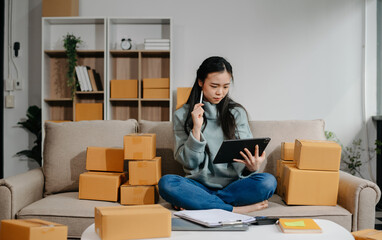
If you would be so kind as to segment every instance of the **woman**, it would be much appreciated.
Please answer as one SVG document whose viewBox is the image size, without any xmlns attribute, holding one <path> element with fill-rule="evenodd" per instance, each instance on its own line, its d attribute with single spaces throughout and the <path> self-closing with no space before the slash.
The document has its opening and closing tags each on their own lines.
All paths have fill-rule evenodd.
<svg viewBox="0 0 382 240">
<path fill-rule="evenodd" d="M 246 149 L 240 152 L 244 160 L 234 159 L 234 163 L 218 164 L 213 164 L 213 160 L 220 146 L 224 139 L 252 138 L 246 111 L 240 104 L 233 101 L 228 95 L 230 85 L 233 80 L 231 64 L 221 57 L 210 57 L 203 62 L 197 71 L 197 76 L 190 95 L 186 104 L 175 112 L 174 117 L 175 151 L 175 159 L 183 165 L 186 177 L 174 175 L 164 175 L 159 182 L 159 194 L 177 209 L 186 209 L 190 210 L 201 209 L 223 209 L 239 213 L 245 213 L 265 208 L 269 205 L 267 199 L 273 195 L 277 184 L 275 178 L 269 173 L 256 173 L 265 159 L 265 152 L 258 157 L 258 146 L 256 146 L 254 155 Z"/>
</svg>

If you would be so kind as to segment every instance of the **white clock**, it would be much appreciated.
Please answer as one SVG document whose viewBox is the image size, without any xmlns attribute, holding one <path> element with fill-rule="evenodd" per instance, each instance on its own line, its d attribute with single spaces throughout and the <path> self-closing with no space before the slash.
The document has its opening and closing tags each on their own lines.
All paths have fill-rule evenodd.
<svg viewBox="0 0 382 240">
<path fill-rule="evenodd" d="M 131 39 L 130 38 L 126 39 L 127 38 L 122 38 L 121 43 L 121 48 L 124 50 L 130 50 L 132 47 Z"/>
</svg>

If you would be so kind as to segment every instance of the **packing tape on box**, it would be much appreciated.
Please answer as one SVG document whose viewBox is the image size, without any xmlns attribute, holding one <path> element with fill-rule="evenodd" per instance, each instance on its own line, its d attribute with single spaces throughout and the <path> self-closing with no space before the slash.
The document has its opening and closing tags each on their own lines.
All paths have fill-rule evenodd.
<svg viewBox="0 0 382 240">
<path fill-rule="evenodd" d="M 27 222 L 40 225 L 37 227 L 41 227 L 44 234 L 45 233 L 54 231 L 54 227 L 59 226 L 61 225 L 48 224 L 40 222 L 40 221 L 23 219 L 24 222 Z"/>
<path fill-rule="evenodd" d="M 140 180 L 138 181 L 139 185 L 148 185 L 148 181 L 146 180 Z"/>
<path fill-rule="evenodd" d="M 138 137 L 134 137 L 132 140 L 132 142 L 134 145 L 137 144 L 141 144 L 143 140 L 142 138 Z"/>
<path fill-rule="evenodd" d="M 141 152 L 134 152 L 133 154 L 133 158 L 136 159 L 138 159 L 143 157 L 143 153 Z"/>
<path fill-rule="evenodd" d="M 141 167 L 140 168 L 144 167 L 148 167 L 148 163 L 146 162 L 138 162 L 137 165 L 137 167 Z"/>
</svg>

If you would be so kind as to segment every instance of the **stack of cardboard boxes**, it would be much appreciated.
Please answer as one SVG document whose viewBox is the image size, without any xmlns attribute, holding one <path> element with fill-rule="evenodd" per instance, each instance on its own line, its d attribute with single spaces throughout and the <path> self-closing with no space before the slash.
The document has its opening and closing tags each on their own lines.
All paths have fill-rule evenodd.
<svg viewBox="0 0 382 240">
<path fill-rule="evenodd" d="M 82 199 L 100 200 L 107 201 L 118 201 L 119 197 L 119 191 L 120 185 L 126 181 L 127 174 L 124 170 L 124 149 L 120 148 L 90 147 L 87 148 L 86 165 L 86 169 L 90 172 L 87 172 L 80 174 L 79 183 L 79 198 Z"/>
<path fill-rule="evenodd" d="M 335 142 L 329 141 L 299 140 L 296 139 L 295 143 L 282 143 L 281 150 L 281 159 L 278 160 L 276 177 L 278 182 L 278 187 L 277 192 L 288 205 L 328 205 L 333 206 L 337 204 L 337 199 L 339 180 L 339 171 L 341 155 L 341 146 Z"/>
<path fill-rule="evenodd" d="M 124 159 L 128 160 L 129 181 L 121 186 L 121 204 L 131 205 L 140 204 L 153 204 L 157 202 L 158 196 L 158 183 L 161 176 L 161 157 L 156 156 L 156 134 L 132 134 L 124 136 Z"/>
<path fill-rule="evenodd" d="M 156 99 L 154 98 L 161 99 L 168 99 L 170 95 L 170 91 L 169 89 L 170 83 L 169 78 L 144 78 L 143 81 L 143 98 L 146 99 Z"/>
</svg>

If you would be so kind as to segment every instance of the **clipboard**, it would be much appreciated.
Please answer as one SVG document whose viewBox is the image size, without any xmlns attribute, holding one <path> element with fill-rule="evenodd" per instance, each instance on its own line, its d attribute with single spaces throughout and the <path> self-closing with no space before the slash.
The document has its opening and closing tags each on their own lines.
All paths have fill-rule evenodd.
<svg viewBox="0 0 382 240">
<path fill-rule="evenodd" d="M 215 157 L 213 162 L 214 164 L 223 163 L 228 163 L 233 162 L 233 159 L 243 159 L 239 151 L 243 151 L 246 147 L 253 155 L 255 150 L 255 146 L 258 145 L 259 147 L 259 156 L 262 156 L 261 155 L 270 141 L 271 139 L 268 137 L 264 138 L 260 138 L 240 139 L 224 140 L 219 149 L 218 152 Z"/>
<path fill-rule="evenodd" d="M 207 227 L 218 227 L 230 225 L 238 225 L 249 224 L 256 221 L 256 217 L 249 216 L 228 211 L 220 209 L 210 209 L 206 210 L 185 210 L 173 213 L 174 215 L 187 220 L 200 224 Z"/>
</svg>

